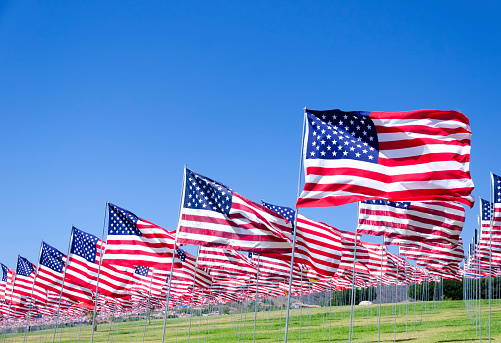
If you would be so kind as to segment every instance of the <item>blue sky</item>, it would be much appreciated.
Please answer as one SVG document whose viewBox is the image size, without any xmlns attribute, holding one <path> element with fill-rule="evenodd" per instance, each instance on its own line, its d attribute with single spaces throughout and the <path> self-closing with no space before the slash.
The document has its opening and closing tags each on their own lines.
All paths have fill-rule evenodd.
<svg viewBox="0 0 501 343">
<path fill-rule="evenodd" d="M 254 1 L 250 2 L 108 1 L 4 1 L 0 3 L 0 106 L 1 124 L 0 211 L 2 215 L 0 261 L 14 268 L 18 253 L 35 262 L 42 239 L 66 253 L 71 225 L 100 236 L 106 200 L 174 231 L 176 226 L 184 163 L 196 171 L 224 183 L 249 198 L 293 207 L 296 197 L 303 108 L 381 111 L 401 111 L 427 108 L 460 110 L 469 117 L 473 133 L 471 171 L 476 187 L 475 196 L 489 197 L 489 171 L 501 173 L 501 164 L 497 156 L 500 80 L 500 5 L 495 1 L 476 4 L 464 1 L 348 1 Z M 356 204 L 341 207 L 303 210 L 303 214 L 345 230 L 354 230 L 356 223 Z M 478 211 L 477 205 L 468 214 L 462 238 L 470 241 Z"/>
</svg>

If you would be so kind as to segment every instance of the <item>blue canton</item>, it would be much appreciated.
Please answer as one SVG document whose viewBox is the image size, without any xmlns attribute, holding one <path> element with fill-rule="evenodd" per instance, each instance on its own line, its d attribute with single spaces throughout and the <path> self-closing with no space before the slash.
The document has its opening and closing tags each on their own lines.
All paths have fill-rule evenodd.
<svg viewBox="0 0 501 343">
<path fill-rule="evenodd" d="M 179 248 L 177 250 L 178 255 L 182 262 L 185 262 L 186 260 L 186 255 L 185 251 Z"/>
<path fill-rule="evenodd" d="M 232 204 L 233 191 L 225 185 L 203 176 L 194 172 L 189 169 L 186 169 L 186 180 L 184 202 L 183 207 L 188 208 L 206 210 L 217 212 L 227 215 L 229 214 Z"/>
<path fill-rule="evenodd" d="M 73 227 L 72 234 L 72 242 L 70 250 L 70 253 L 77 255 L 85 259 L 89 262 L 94 263 L 96 262 L 97 250 L 97 244 L 99 240 L 98 238 L 90 234 L 84 232 Z"/>
<path fill-rule="evenodd" d="M 377 132 L 374 123 L 369 117 L 370 112 L 344 112 L 340 110 L 319 111 L 307 110 L 307 118 L 309 127 L 308 132 L 306 151 L 306 158 L 311 159 L 348 159 L 374 163 L 378 163 L 379 148 Z"/>
<path fill-rule="evenodd" d="M 493 183 L 494 201 L 496 203 L 501 203 L 501 177 L 497 175 L 493 174 Z"/>
<path fill-rule="evenodd" d="M 124 209 L 110 203 L 108 205 L 109 209 L 108 230 L 108 234 L 115 235 L 133 235 L 142 236 L 141 231 L 137 228 L 137 223 L 139 219 L 136 215 Z"/>
<path fill-rule="evenodd" d="M 361 202 L 366 204 L 373 205 L 371 204 L 377 205 L 384 205 L 396 208 L 409 209 L 411 204 L 411 202 L 403 202 L 401 201 L 397 202 L 385 200 L 377 199 L 375 200 L 371 200 L 363 201 Z"/>
<path fill-rule="evenodd" d="M 27 260 L 26 258 L 19 256 L 18 261 L 16 273 L 23 276 L 27 277 L 31 275 L 35 270 L 35 269 L 32 263 Z"/>
<path fill-rule="evenodd" d="M 282 206 L 273 205 L 269 203 L 267 203 L 262 200 L 262 205 L 267 208 L 279 214 L 285 218 L 292 224 L 294 224 L 295 212 L 295 210 L 291 208 Z"/>
<path fill-rule="evenodd" d="M 40 257 L 40 264 L 53 270 L 59 273 L 62 273 L 64 265 L 64 261 L 63 260 L 64 256 L 61 252 L 44 242 L 42 244 L 42 249 Z"/>
<path fill-rule="evenodd" d="M 3 264 L 1 264 L 2 270 L 2 277 L 1 281 L 3 282 L 7 282 L 8 274 L 8 267 Z"/>
<path fill-rule="evenodd" d="M 136 265 L 134 273 L 138 275 L 144 276 L 145 277 L 147 276 L 149 271 L 149 267 L 137 266 Z"/>
<path fill-rule="evenodd" d="M 492 216 L 494 208 L 490 202 L 481 198 L 481 207 L 480 212 L 481 210 L 482 221 L 488 221 L 492 219 Z"/>
</svg>

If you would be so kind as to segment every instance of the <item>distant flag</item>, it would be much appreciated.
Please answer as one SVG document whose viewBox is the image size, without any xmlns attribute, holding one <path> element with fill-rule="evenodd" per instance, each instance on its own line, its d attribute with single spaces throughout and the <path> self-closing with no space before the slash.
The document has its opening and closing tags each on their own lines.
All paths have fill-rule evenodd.
<svg viewBox="0 0 501 343">
<path fill-rule="evenodd" d="M 459 240 L 459 236 L 462 230 L 465 218 L 465 211 L 462 205 L 457 204 L 450 202 L 409 202 L 399 201 L 397 202 L 378 199 L 359 202 L 359 223 L 357 232 L 370 235 L 383 236 L 392 240 L 392 244 L 404 244 L 408 241 L 424 241 L 437 244 L 449 244 L 456 245 Z"/>
<path fill-rule="evenodd" d="M 163 269 L 170 269 L 173 258 L 173 253 L 175 238 L 170 232 L 163 228 L 144 219 L 140 218 L 133 213 L 110 203 L 108 205 L 109 213 L 107 243 L 103 261 L 110 264 L 131 267 L 136 265 L 147 266 Z"/>
<path fill-rule="evenodd" d="M 2 277 L 0 283 L 0 302 L 10 302 L 10 298 L 15 274 L 15 272 L 13 269 L 9 268 L 3 264 L 1 264 L 2 272 Z"/>
<path fill-rule="evenodd" d="M 491 178 L 493 194 L 494 206 L 494 216 L 492 222 L 493 227 L 496 227 L 501 226 L 501 177 L 495 174 L 491 174 Z"/>
<path fill-rule="evenodd" d="M 196 173 L 186 167 L 185 172 L 185 184 L 184 197 L 182 201 L 181 218 L 178 236 L 179 244 L 208 246 L 245 251 L 261 252 L 272 250 L 279 253 L 291 251 L 290 237 L 291 225 L 281 216 L 261 205 L 241 196 L 223 184 Z"/>
<path fill-rule="evenodd" d="M 471 133 L 468 119 L 461 113 L 454 111 L 423 110 L 406 112 L 345 112 L 338 110 L 322 111 L 306 110 L 306 132 L 303 152 L 306 174 L 306 182 L 302 193 L 297 203 L 297 207 L 321 207 L 336 206 L 363 200 L 382 199 L 396 201 L 457 201 L 472 207 L 474 202 L 471 193 L 474 187 L 469 171 Z"/>
<path fill-rule="evenodd" d="M 34 284 L 37 268 L 35 265 L 22 256 L 18 256 L 18 260 L 16 272 L 16 276 L 12 298 L 13 304 L 18 305 L 22 305 L 29 302 L 33 293 L 33 298 L 41 302 L 46 302 L 46 292 L 40 287 L 35 287 L 34 289 Z"/>
</svg>

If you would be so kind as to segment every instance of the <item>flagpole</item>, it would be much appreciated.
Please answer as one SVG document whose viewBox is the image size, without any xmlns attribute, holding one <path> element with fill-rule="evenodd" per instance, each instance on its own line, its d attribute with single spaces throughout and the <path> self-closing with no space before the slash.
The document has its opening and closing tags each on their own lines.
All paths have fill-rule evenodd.
<svg viewBox="0 0 501 343">
<path fill-rule="evenodd" d="M 100 259 L 98 267 L 98 271 L 96 285 L 95 300 L 94 307 L 92 324 L 91 331 L 91 343 L 93 343 L 94 333 L 94 328 L 96 317 L 97 306 L 99 294 L 98 292 L 100 277 L 100 271 L 103 259 L 103 253 L 104 241 L 105 229 L 106 219 L 108 211 L 108 202 L 106 202 L 104 219 L 103 220 L 103 225 L 101 242 L 100 253 Z"/>
<path fill-rule="evenodd" d="M 146 328 L 147 320 L 149 317 L 149 310 L 151 294 L 152 283 L 154 271 L 154 268 L 151 268 L 151 274 L 149 290 L 148 294 L 148 298 L 146 306 L 145 324 L 144 325 L 143 336 L 142 343 L 144 343 L 145 336 L 146 332 Z"/>
<path fill-rule="evenodd" d="M 287 342 L 289 321 L 290 307 L 290 302 L 292 285 L 293 267 L 295 251 L 297 225 L 298 213 L 297 202 L 296 204 L 296 210 L 293 229 L 293 240 L 292 249 L 290 270 L 289 281 L 289 285 L 287 301 L 286 320 L 284 332 L 284 343 Z M 300 193 L 301 180 L 303 164 L 304 142 L 305 131 L 306 117 L 306 106 L 304 109 L 302 136 L 300 159 L 299 174 L 298 181 L 297 196 L 297 200 L 299 199 Z"/>
<path fill-rule="evenodd" d="M 380 335 L 381 331 L 380 327 L 381 315 L 382 293 L 381 294 L 383 282 L 382 276 L 383 278 L 383 260 L 385 244 L 385 238 L 383 235 L 383 244 L 381 248 L 381 254 L 380 279 L 379 302 L 379 306 L 378 325 L 378 343 L 380 342 Z"/>
<path fill-rule="evenodd" d="M 13 296 L 15 285 L 15 284 L 17 277 L 17 265 L 16 267 L 16 271 L 14 277 L 13 283 L 12 286 L 11 296 L 11 300 L 9 304 L 7 318 L 7 322 L 8 324 L 8 319 L 11 315 L 11 308 L 13 300 Z M 12 332 L 12 339 L 14 335 L 14 332 Z M 4 335 L 4 343 L 6 337 Z M 19 253 L 18 255 L 18 262 L 19 260 Z M 11 329 L 13 328 L 12 324 L 11 326 Z"/>
<path fill-rule="evenodd" d="M 54 330 L 53 339 L 52 343 L 56 342 L 55 341 L 56 336 L 57 332 L 58 324 L 60 312 L 60 308 L 61 304 L 63 291 L 64 287 L 66 272 L 67 267 L 69 262 L 69 255 L 73 238 L 73 224 L 72 226 L 70 236 L 70 237 L 66 259 L 65 264 L 63 268 L 63 277 L 61 286 L 61 290 L 58 302 L 58 307 L 56 316 L 56 320 Z"/>
<path fill-rule="evenodd" d="M 27 338 L 27 334 L 29 329 L 30 321 L 31 310 L 33 301 L 33 297 L 36 280 L 39 268 L 40 257 L 42 252 L 43 243 L 43 239 L 42 241 L 39 256 L 37 264 L 37 269 L 36 267 L 32 288 L 31 295 L 30 304 L 26 319 L 26 323 L 25 332 L 23 340 L 23 343 L 25 343 Z"/>
<path fill-rule="evenodd" d="M 189 302 L 189 307 L 192 303 L 193 305 L 193 300 L 195 296 L 195 287 L 196 281 L 197 267 L 198 263 L 200 246 L 198 246 L 197 249 L 197 253 L 195 265 L 194 274 L 193 284 L 192 289 L 192 293 L 193 291 L 192 297 Z M 190 311 L 190 318 L 188 332 L 188 336 L 187 340 L 189 343 L 191 328 L 191 324 L 192 320 L 191 315 L 191 308 Z M 200 329 L 200 324 L 199 326 L 199 331 Z M 202 308 L 202 303 L 201 306 Z"/>
<path fill-rule="evenodd" d="M 354 258 L 353 267 L 352 288 L 352 296 L 350 317 L 349 338 L 349 343 L 351 343 L 352 333 L 354 322 L 354 315 L 355 291 L 356 269 L 356 259 L 357 247 L 358 233 L 357 235 L 358 229 L 359 206 L 359 202 L 357 202 L 357 227 L 355 233 L 355 239 Z"/>
<path fill-rule="evenodd" d="M 493 187 L 493 175 L 491 171 L 491 176 L 490 189 L 491 187 L 490 196 L 490 204 L 489 209 L 490 207 L 490 210 L 492 205 L 492 210 L 490 211 L 490 215 L 491 221 L 490 219 L 489 248 L 489 282 L 491 283 L 492 277 L 492 239 L 493 221 L 494 217 L 493 213 L 494 208 L 493 195 L 494 190 Z M 492 289 L 491 284 L 489 286 L 489 343 L 491 342 L 491 309 Z"/>
<path fill-rule="evenodd" d="M 258 300 L 258 296 L 259 278 L 259 268 L 260 260 L 260 256 L 258 253 L 257 265 L 256 284 L 255 306 L 255 313 L 254 328 L 253 339 L 253 343 L 255 343 L 256 333 L 257 315 L 257 310 L 258 306 L 257 304 Z"/>
<path fill-rule="evenodd" d="M 168 291 L 166 297 L 166 303 L 165 308 L 163 328 L 162 335 L 162 343 L 164 343 L 165 339 L 166 326 L 168 314 L 169 302 L 172 280 L 173 276 L 173 272 L 177 242 L 181 217 L 181 211 L 185 193 L 186 173 L 186 164 L 184 170 L 182 186 L 181 198 L 179 206 L 179 210 L 178 221 L 176 229 L 176 234 L 173 249 L 172 256 L 172 260 L 169 280 Z"/>
</svg>

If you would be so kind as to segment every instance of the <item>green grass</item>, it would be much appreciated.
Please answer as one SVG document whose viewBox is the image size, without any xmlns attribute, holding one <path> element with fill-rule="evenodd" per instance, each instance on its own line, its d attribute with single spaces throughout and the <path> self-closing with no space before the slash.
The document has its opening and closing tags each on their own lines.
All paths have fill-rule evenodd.
<svg viewBox="0 0 501 343">
<path fill-rule="evenodd" d="M 471 320 L 468 316 L 463 301 L 444 301 L 433 308 L 433 302 L 416 304 L 416 323 L 414 328 L 414 303 L 408 304 L 407 329 L 406 335 L 406 304 L 397 305 L 397 319 L 396 342 L 471 342 L 479 339 Z M 248 312 L 245 317 L 239 315 L 211 316 L 208 323 L 206 317 L 193 317 L 191 324 L 190 342 L 212 342 L 216 343 L 235 342 L 253 342 L 254 312 Z M 333 307 L 331 315 L 331 326 L 329 330 L 329 308 L 318 308 L 311 310 L 302 309 L 301 342 L 329 342 L 329 331 L 331 342 L 348 342 L 350 307 Z M 94 343 L 142 343 L 144 338 L 144 343 L 161 342 L 163 319 L 155 319 L 145 328 L 145 320 L 114 323 L 109 336 L 110 323 L 101 323 L 94 337 Z M 378 328 L 377 305 L 372 305 L 369 310 L 369 316 L 366 308 L 356 307 L 352 342 L 378 342 Z M 280 314 L 280 310 L 270 312 L 269 330 L 268 334 L 268 312 L 258 312 L 256 342 L 278 342 Z M 166 342 L 176 342 L 176 333 L 178 342 L 187 342 L 189 318 L 169 318 L 166 331 Z M 64 328 L 56 340 L 67 343 L 90 342 L 90 325 L 79 325 L 72 328 Z M 394 338 L 394 304 L 382 305 L 381 328 L 381 342 L 392 342 Z M 492 314 L 492 342 L 501 342 L 501 305 L 493 301 Z M 29 333 L 27 343 L 52 343 L 53 328 Z M 293 309 L 290 317 L 289 342 L 298 342 L 300 333 L 299 324 L 299 309 Z M 482 340 L 488 340 L 488 301 L 482 301 Z M 7 342 L 23 343 L 23 334 L 8 334 L 2 338 Z M 281 324 L 280 341 L 283 341 L 285 322 L 285 309 Z"/>
</svg>

